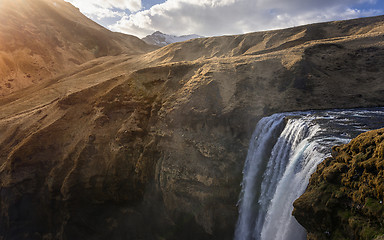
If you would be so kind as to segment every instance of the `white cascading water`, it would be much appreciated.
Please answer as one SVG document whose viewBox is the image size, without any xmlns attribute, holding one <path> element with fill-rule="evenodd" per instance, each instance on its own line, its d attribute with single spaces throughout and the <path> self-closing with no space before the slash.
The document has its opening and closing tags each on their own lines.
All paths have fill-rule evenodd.
<svg viewBox="0 0 384 240">
<path fill-rule="evenodd" d="M 305 230 L 295 219 L 291 214 L 293 207 L 292 203 L 304 192 L 310 177 L 319 163 L 329 155 L 332 146 L 347 143 L 350 139 L 367 130 L 379 128 L 384 126 L 384 108 L 368 110 L 343 110 L 287 113 L 275 114 L 260 120 L 253 134 L 243 172 L 242 190 L 239 202 L 239 216 L 235 233 L 235 240 L 303 240 L 306 236 Z"/>
</svg>

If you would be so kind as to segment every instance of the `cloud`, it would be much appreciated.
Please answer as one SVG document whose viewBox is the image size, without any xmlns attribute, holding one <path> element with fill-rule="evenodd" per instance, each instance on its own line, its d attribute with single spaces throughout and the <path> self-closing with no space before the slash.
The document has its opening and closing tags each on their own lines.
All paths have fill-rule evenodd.
<svg viewBox="0 0 384 240">
<path fill-rule="evenodd" d="M 363 5 L 374 4 L 376 0 L 262 0 L 167 0 L 166 2 L 152 6 L 150 9 L 139 11 L 130 15 L 126 14 L 116 23 L 108 27 L 112 30 L 123 32 L 141 37 L 158 30 L 169 34 L 180 35 L 193 33 L 206 36 L 210 36 L 230 34 L 238 34 L 257 31 L 289 27 L 315 22 L 346 19 L 381 14 L 380 10 L 359 10 L 353 7 Z"/>
<path fill-rule="evenodd" d="M 127 10 L 131 12 L 135 12 L 139 11 L 142 7 L 141 0 L 64 0 L 69 2 L 80 9 L 80 11 L 89 17 L 99 19 L 116 17 L 120 16 L 121 17 L 125 15 Z"/>
</svg>

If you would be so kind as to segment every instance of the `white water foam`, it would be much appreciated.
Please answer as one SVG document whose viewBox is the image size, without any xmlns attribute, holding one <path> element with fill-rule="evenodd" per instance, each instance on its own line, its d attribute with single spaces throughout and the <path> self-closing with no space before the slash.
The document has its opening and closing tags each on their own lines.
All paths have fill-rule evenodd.
<svg viewBox="0 0 384 240">
<path fill-rule="evenodd" d="M 329 155 L 332 146 L 347 143 L 351 138 L 364 131 L 371 129 L 379 128 L 384 126 L 384 110 L 379 108 L 374 110 L 355 110 L 287 113 L 277 114 L 261 119 L 254 132 L 243 171 L 242 191 L 239 201 L 239 216 L 235 233 L 235 240 L 304 240 L 306 236 L 305 230 L 295 219 L 291 214 L 293 208 L 292 204 L 305 190 L 311 175 L 315 170 L 317 165 Z"/>
</svg>

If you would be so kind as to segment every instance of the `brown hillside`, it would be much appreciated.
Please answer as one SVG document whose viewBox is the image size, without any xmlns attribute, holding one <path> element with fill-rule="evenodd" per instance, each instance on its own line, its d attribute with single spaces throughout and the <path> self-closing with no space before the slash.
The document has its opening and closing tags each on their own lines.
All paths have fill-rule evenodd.
<svg viewBox="0 0 384 240">
<path fill-rule="evenodd" d="M 5 95 L 66 71 L 70 70 L 76 66 L 95 58 L 110 55 L 127 54 L 132 55 L 144 53 L 154 49 L 136 37 L 112 32 L 100 26 L 84 16 L 72 5 L 61 0 L 2 0 L 0 5 L 0 96 Z"/>
<path fill-rule="evenodd" d="M 319 23 L 281 30 L 258 32 L 241 35 L 194 39 L 190 41 L 172 44 L 162 48 L 150 54 L 153 58 L 166 62 L 189 61 L 199 59 L 218 57 L 218 58 L 229 57 L 259 55 L 274 52 L 300 46 L 306 43 L 311 44 L 318 42 L 324 42 L 352 40 L 363 35 L 380 36 L 384 30 L 384 16 L 378 16 L 369 18 L 357 19 L 345 21 L 339 21 L 324 23 Z"/>
</svg>

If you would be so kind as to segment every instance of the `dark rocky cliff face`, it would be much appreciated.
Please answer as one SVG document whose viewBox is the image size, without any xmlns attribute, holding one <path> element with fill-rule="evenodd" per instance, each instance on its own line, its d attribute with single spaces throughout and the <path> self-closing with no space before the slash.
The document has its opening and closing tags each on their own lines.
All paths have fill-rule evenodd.
<svg viewBox="0 0 384 240">
<path fill-rule="evenodd" d="M 237 200 L 240 189 L 241 175 L 251 133 L 261 117 L 277 112 L 297 110 L 383 106 L 384 83 L 382 79 L 384 66 L 382 40 L 384 17 L 306 26 L 284 30 L 237 36 L 196 40 L 172 45 L 144 55 L 106 57 L 91 61 L 58 78 L 0 99 L 0 236 L 4 239 L 232 239 L 237 216 Z"/>
<path fill-rule="evenodd" d="M 316 171 L 311 177 L 308 187 L 303 195 L 294 202 L 294 209 L 293 214 L 296 218 L 308 231 L 308 239 L 318 240 L 323 239 L 382 239 L 384 236 L 383 218 L 384 212 L 383 196 L 384 192 L 384 129 L 372 131 L 360 135 L 354 139 L 348 144 L 334 147 L 332 150 L 332 157 L 325 159 L 318 167 Z"/>
</svg>

